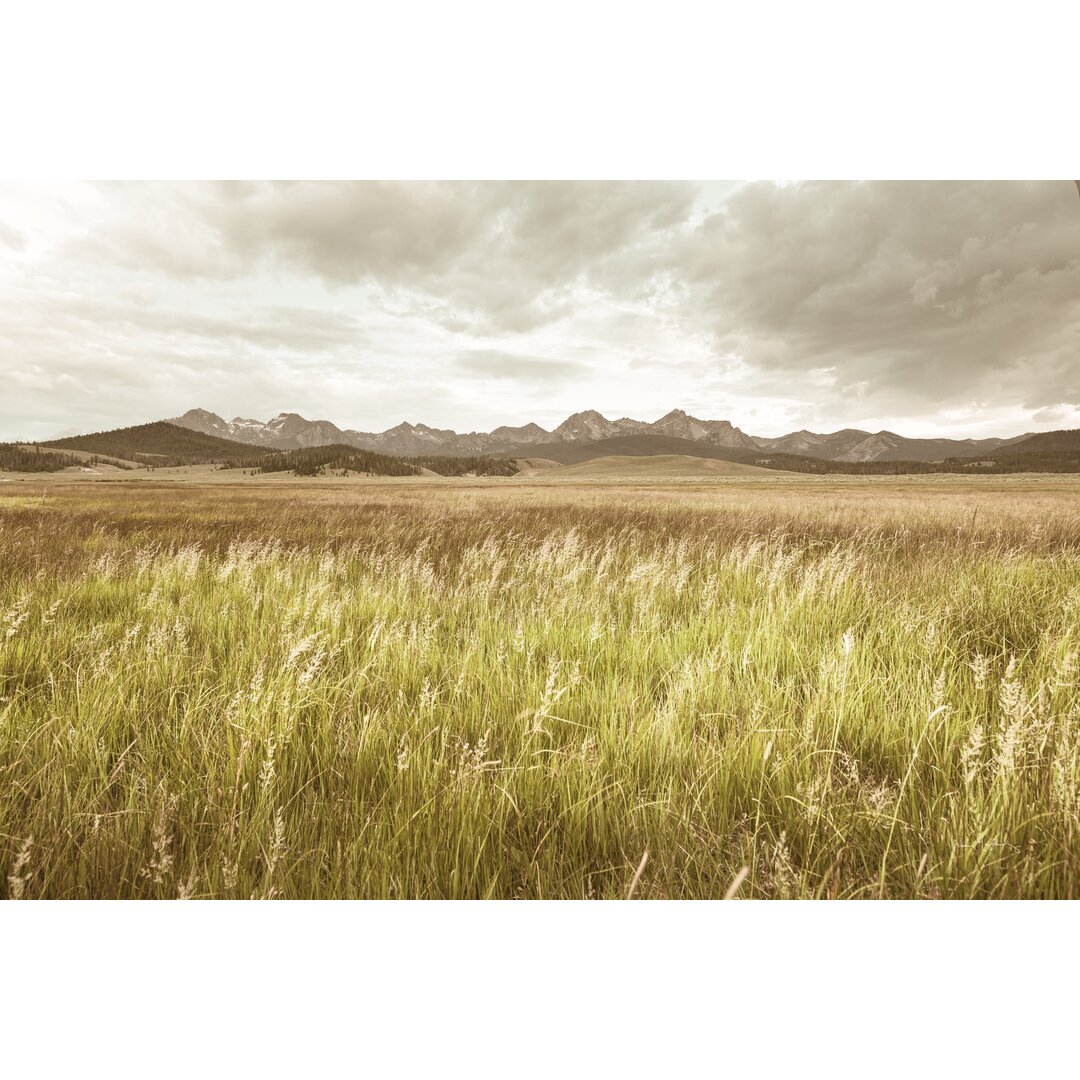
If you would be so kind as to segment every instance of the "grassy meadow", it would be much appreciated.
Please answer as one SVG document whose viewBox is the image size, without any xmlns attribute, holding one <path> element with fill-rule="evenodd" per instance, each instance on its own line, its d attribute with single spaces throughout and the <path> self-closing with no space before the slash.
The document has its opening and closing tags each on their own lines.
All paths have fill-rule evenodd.
<svg viewBox="0 0 1080 1080">
<path fill-rule="evenodd" d="M 833 898 L 1080 898 L 1080 482 L 1059 478 L 775 479 L 677 485 L 556 483 L 524 481 L 215 484 L 28 482 L 0 486 L 0 893 L 10 898 Z"/>
</svg>

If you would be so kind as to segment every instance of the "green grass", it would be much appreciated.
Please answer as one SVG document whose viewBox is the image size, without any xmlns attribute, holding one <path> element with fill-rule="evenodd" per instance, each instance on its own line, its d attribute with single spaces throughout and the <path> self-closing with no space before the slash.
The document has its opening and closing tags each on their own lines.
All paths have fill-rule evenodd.
<svg viewBox="0 0 1080 1080">
<path fill-rule="evenodd" d="M 745 483 L 683 492 L 512 487 L 285 489 L 109 486 L 51 488 L 48 500 L 0 496 L 0 889 L 26 897 L 670 897 L 722 897 L 737 880 L 741 897 L 1075 897 L 1080 895 L 1080 531 L 1073 487 L 822 486 L 806 480 L 781 487 Z"/>
</svg>

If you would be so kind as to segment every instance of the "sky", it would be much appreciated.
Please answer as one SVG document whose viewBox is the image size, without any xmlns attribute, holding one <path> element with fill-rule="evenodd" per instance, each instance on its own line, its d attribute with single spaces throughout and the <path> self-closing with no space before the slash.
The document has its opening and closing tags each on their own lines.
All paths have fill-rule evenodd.
<svg viewBox="0 0 1080 1080">
<path fill-rule="evenodd" d="M 463 431 L 534 421 L 549 429 L 577 410 L 652 420 L 677 407 L 705 419 L 727 419 L 752 435 L 857 427 L 911 435 L 986 436 L 1080 426 L 1080 194 L 1070 180 L 1039 182 L 637 182 L 316 182 L 0 184 L 0 439 L 42 439 L 168 418 L 194 407 L 263 420 L 285 410 L 359 430 L 379 431 L 405 420 Z"/>
</svg>

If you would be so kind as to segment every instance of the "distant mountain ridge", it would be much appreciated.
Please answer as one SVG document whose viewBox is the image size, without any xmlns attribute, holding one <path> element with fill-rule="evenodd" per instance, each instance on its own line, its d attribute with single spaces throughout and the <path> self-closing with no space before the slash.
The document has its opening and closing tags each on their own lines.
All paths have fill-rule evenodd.
<svg viewBox="0 0 1080 1080">
<path fill-rule="evenodd" d="M 837 462 L 934 461 L 952 457 L 978 457 L 1008 446 L 1015 446 L 1032 437 L 1031 433 L 1008 439 L 930 439 L 908 438 L 889 431 L 871 432 L 848 428 L 827 434 L 803 430 L 778 437 L 751 436 L 727 420 L 702 420 L 676 408 L 652 423 L 624 417 L 613 421 L 594 410 L 577 411 L 550 432 L 533 422 L 519 427 L 501 426 L 492 431 L 463 433 L 405 422 L 379 433 L 342 429 L 327 420 L 310 421 L 296 413 L 281 413 L 266 422 L 240 417 L 229 421 L 207 410 L 193 409 L 167 422 L 207 435 L 267 448 L 285 450 L 340 444 L 389 455 L 408 456 L 427 454 L 460 455 L 529 453 L 542 458 L 544 446 L 554 449 L 566 444 L 586 445 L 634 436 L 639 453 L 663 453 L 662 448 L 650 449 L 651 438 L 675 439 L 718 449 L 756 453 L 762 450 L 816 457 Z M 733 460 L 744 459 L 744 453 L 736 453 Z"/>
</svg>

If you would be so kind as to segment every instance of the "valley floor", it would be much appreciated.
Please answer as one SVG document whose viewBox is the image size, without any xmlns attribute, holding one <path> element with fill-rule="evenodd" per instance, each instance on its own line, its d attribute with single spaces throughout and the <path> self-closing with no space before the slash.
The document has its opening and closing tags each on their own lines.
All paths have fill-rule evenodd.
<svg viewBox="0 0 1080 1080">
<path fill-rule="evenodd" d="M 238 477 L 234 471 L 1 477 L 0 565 L 0 891 L 11 897 L 923 897 L 1080 897 L 1080 478 L 700 476 L 677 461 L 673 477 L 591 476 L 389 480 Z"/>
</svg>

